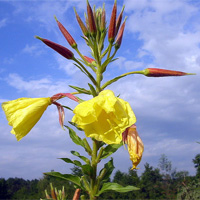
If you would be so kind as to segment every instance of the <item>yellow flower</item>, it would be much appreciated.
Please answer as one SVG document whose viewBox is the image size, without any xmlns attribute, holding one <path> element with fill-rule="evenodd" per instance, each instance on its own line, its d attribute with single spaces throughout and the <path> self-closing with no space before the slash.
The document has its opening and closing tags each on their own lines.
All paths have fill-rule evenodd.
<svg viewBox="0 0 200 200">
<path fill-rule="evenodd" d="M 140 163 L 144 149 L 144 146 L 142 141 L 138 134 L 137 130 L 135 125 L 132 125 L 132 126 L 126 129 L 123 134 L 123 141 L 127 144 L 128 148 L 128 151 L 130 156 L 130 160 L 131 160 L 133 165 L 132 169 L 136 169 L 137 165 Z"/>
<path fill-rule="evenodd" d="M 28 133 L 39 120 L 46 109 L 51 103 L 51 98 L 49 97 L 47 98 L 21 98 L 14 100 L 2 103 L 2 107 L 6 115 L 6 117 L 9 123 L 8 124 L 14 128 L 10 132 L 15 135 L 18 141 L 28 134 Z"/>
<path fill-rule="evenodd" d="M 128 102 L 125 101 L 117 97 L 115 97 L 114 93 L 110 90 L 105 90 L 100 92 L 98 96 L 90 100 L 83 102 L 76 106 L 74 110 L 74 116 L 71 121 L 75 123 L 85 131 L 86 136 L 94 138 L 99 141 L 102 141 L 108 144 L 119 144 L 122 140 L 122 134 L 128 126 L 129 127 L 136 122 L 136 118 Z"/>
</svg>

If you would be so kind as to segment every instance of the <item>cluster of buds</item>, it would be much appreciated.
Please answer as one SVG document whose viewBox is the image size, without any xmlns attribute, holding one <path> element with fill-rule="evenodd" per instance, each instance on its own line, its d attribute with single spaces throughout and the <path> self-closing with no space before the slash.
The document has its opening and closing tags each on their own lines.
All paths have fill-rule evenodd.
<svg viewBox="0 0 200 200">
<path fill-rule="evenodd" d="M 50 196 L 47 191 L 46 189 L 45 192 L 46 199 L 59 200 L 67 200 L 67 196 L 66 196 L 64 187 L 63 185 L 62 190 L 57 190 L 57 188 L 54 188 L 51 182 L 50 185 L 50 191 L 51 189 Z M 44 199 L 39 199 L 42 200 Z"/>
<path fill-rule="evenodd" d="M 52 183 L 50 183 L 50 196 L 48 193 L 46 189 L 45 192 L 46 199 L 57 200 L 67 200 L 67 195 L 65 194 L 65 190 L 63 185 L 62 190 L 57 190 L 57 188 L 53 187 Z M 80 189 L 76 189 L 73 197 L 73 200 L 78 200 L 80 196 Z M 44 199 L 39 199 L 42 200 Z"/>
<path fill-rule="evenodd" d="M 78 46 L 76 42 L 72 36 L 56 17 L 55 18 L 59 28 L 65 38 L 71 47 L 78 53 L 81 58 L 81 63 L 74 57 L 74 53 L 72 51 L 65 47 L 49 40 L 36 36 L 37 39 L 39 39 L 52 49 L 56 51 L 64 57 L 68 59 L 72 59 L 76 62 L 76 66 L 87 74 L 90 79 L 93 79 L 92 82 L 95 84 L 94 80 L 91 75 L 83 65 L 84 64 L 88 66 L 96 73 L 98 67 L 102 66 L 100 71 L 103 72 L 105 71 L 106 67 L 113 58 L 117 51 L 121 45 L 123 34 L 125 26 L 125 20 L 121 26 L 124 8 L 124 5 L 118 17 L 117 17 L 117 4 L 115 0 L 112 11 L 110 19 L 109 27 L 106 27 L 106 18 L 105 5 L 101 8 L 95 9 L 95 7 L 92 8 L 87 0 L 87 13 L 85 16 L 85 22 L 81 19 L 77 12 L 75 8 L 74 9 L 76 18 L 79 25 L 84 36 L 83 37 L 85 40 L 87 45 L 90 47 L 92 56 L 94 58 L 89 58 L 84 55 L 79 51 Z M 109 43 L 108 47 L 104 49 L 104 43 L 107 33 L 108 29 L 108 39 Z M 111 50 L 114 45 L 115 47 L 115 52 L 111 56 Z M 101 60 L 107 55 L 105 62 L 101 65 Z"/>
</svg>

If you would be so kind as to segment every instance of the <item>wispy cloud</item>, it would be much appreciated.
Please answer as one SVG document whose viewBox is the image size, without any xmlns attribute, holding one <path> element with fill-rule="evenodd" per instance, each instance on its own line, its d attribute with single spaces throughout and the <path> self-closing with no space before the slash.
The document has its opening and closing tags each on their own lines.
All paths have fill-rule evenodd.
<svg viewBox="0 0 200 200">
<path fill-rule="evenodd" d="M 8 20 L 6 19 L 8 18 L 3 18 L 5 19 L 1 19 L 0 22 L 0 28 L 4 27 L 5 26 L 6 26 Z"/>
</svg>

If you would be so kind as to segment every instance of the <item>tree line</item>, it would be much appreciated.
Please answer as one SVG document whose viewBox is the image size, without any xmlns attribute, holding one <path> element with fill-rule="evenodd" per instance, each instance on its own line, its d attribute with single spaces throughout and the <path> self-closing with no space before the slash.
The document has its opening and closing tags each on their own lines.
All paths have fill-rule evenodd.
<svg viewBox="0 0 200 200">
<path fill-rule="evenodd" d="M 196 169 L 196 176 L 190 176 L 188 171 L 178 171 L 172 168 L 172 163 L 168 160 L 167 156 L 163 154 L 159 159 L 159 163 L 157 168 L 150 166 L 147 162 L 144 166 L 144 171 L 139 177 L 136 171 L 130 169 L 127 173 L 118 170 L 116 171 L 113 178 L 110 182 L 118 183 L 124 186 L 128 185 L 132 185 L 141 189 L 132 192 L 124 193 L 110 192 L 103 194 L 100 199 L 167 199 L 176 199 L 180 200 L 185 199 L 189 199 L 193 200 L 200 199 L 200 154 L 197 154 L 193 160 L 194 166 Z M 72 199 L 75 191 L 74 185 L 72 183 L 51 177 L 45 176 L 40 179 L 29 180 L 25 180 L 21 178 L 10 178 L 8 179 L 0 178 L 0 199 L 18 199 L 23 200 L 28 199 L 32 200 L 41 198 L 45 199 L 45 190 L 50 191 L 50 182 L 55 187 L 60 190 L 64 185 L 65 189 L 65 193 L 67 194 L 67 199 Z M 71 170 L 73 175 L 81 175 L 81 171 L 78 167 L 74 166 Z"/>
</svg>

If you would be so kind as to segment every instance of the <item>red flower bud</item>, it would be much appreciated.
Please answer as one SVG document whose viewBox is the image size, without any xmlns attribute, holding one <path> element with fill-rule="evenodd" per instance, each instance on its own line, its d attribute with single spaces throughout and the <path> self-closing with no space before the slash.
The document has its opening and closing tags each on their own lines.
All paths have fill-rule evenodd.
<svg viewBox="0 0 200 200">
<path fill-rule="evenodd" d="M 150 77 L 157 77 L 172 76 L 178 76 L 191 75 L 195 75 L 195 73 L 187 73 L 179 71 L 168 70 L 164 69 L 154 68 L 148 68 L 144 70 L 144 75 Z"/>
<path fill-rule="evenodd" d="M 88 21 L 90 31 L 92 35 L 95 35 L 97 31 L 94 17 L 93 12 L 89 3 L 88 0 L 87 1 L 87 7 Z"/>
<path fill-rule="evenodd" d="M 112 12 L 110 20 L 109 28 L 108 33 L 108 38 L 109 42 L 113 43 L 114 41 L 115 36 L 116 24 L 116 15 L 117 9 L 116 0 L 115 1 Z"/>
<path fill-rule="evenodd" d="M 123 13 L 125 7 L 124 5 L 116 21 L 116 28 L 115 35 L 117 35 L 119 28 L 121 24 Z"/>
<path fill-rule="evenodd" d="M 87 29 L 85 25 L 77 13 L 75 9 L 74 9 L 76 16 L 76 18 L 83 33 L 87 38 L 88 35 L 89 34 Z"/>
<path fill-rule="evenodd" d="M 122 40 L 124 30 L 125 26 L 125 20 L 120 28 L 116 41 L 115 46 L 116 49 L 120 48 Z"/>
<path fill-rule="evenodd" d="M 36 38 L 41 40 L 43 42 L 48 46 L 59 53 L 60 54 L 64 57 L 68 59 L 72 59 L 74 56 L 74 55 L 70 50 L 63 46 L 53 42 L 47 39 L 42 38 L 38 36 L 35 36 Z"/>
<path fill-rule="evenodd" d="M 84 56 L 84 57 L 87 62 L 93 64 L 91 63 L 96 61 L 95 60 L 86 56 Z"/>
<path fill-rule="evenodd" d="M 81 190 L 79 189 L 80 188 L 76 189 L 73 197 L 73 200 L 79 200 Z"/>
<path fill-rule="evenodd" d="M 106 18 L 105 8 L 105 4 L 104 3 L 103 8 L 101 18 L 100 30 L 103 31 L 105 30 Z"/>
<path fill-rule="evenodd" d="M 59 28 L 62 33 L 68 42 L 71 47 L 75 49 L 76 47 L 77 49 L 77 44 L 73 38 L 70 34 L 65 28 L 57 19 L 55 16 L 55 18 L 56 20 Z"/>
</svg>

